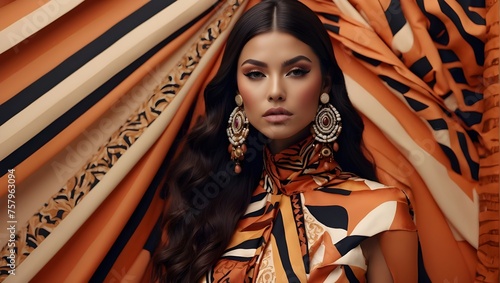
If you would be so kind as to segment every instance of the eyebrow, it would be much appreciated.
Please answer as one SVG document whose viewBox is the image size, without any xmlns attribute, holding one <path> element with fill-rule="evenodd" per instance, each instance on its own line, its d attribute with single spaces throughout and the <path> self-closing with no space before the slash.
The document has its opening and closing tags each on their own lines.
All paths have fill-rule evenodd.
<svg viewBox="0 0 500 283">
<path fill-rule="evenodd" d="M 283 62 L 282 65 L 282 67 L 286 67 L 294 64 L 302 60 L 309 61 L 307 62 L 312 62 L 309 58 L 303 55 L 299 55 Z M 240 65 L 242 66 L 245 64 L 250 64 L 261 67 L 267 67 L 268 65 L 264 62 L 253 59 L 247 59 Z"/>
</svg>

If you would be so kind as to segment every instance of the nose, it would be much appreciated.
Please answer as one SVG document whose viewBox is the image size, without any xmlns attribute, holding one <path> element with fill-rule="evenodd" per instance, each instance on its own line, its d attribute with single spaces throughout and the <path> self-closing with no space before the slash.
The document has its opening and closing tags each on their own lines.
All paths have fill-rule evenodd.
<svg viewBox="0 0 500 283">
<path fill-rule="evenodd" d="M 269 88 L 268 97 L 268 101 L 284 101 L 286 98 L 286 93 L 282 85 L 281 78 L 278 77 L 280 76 L 276 76 L 272 79 L 271 80 L 271 84 Z"/>
</svg>

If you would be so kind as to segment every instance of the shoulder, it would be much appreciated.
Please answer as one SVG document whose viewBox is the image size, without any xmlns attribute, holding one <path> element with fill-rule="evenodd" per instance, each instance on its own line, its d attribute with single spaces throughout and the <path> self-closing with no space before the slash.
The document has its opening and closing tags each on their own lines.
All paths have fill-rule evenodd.
<svg viewBox="0 0 500 283">
<path fill-rule="evenodd" d="M 328 223 L 326 218 L 331 218 L 331 215 L 341 216 L 345 215 L 345 226 L 347 230 L 359 235 L 374 235 L 381 232 L 391 230 L 404 230 L 411 231 L 415 230 L 412 210 L 408 199 L 404 191 L 397 187 L 384 185 L 378 182 L 356 177 L 352 177 L 336 184 L 332 184 L 321 187 L 309 194 L 304 194 L 304 203 L 311 214 L 323 223 Z"/>
<path fill-rule="evenodd" d="M 413 211 L 407 194 L 400 188 L 393 186 L 388 186 L 378 182 L 357 177 L 350 177 L 341 182 L 329 184 L 321 187 L 315 190 L 316 195 L 305 196 L 308 204 L 313 204 L 324 206 L 332 205 L 337 206 L 341 206 L 353 213 L 360 213 L 358 212 L 368 213 L 376 211 L 387 213 L 395 213 L 395 212 L 413 215 Z"/>
<path fill-rule="evenodd" d="M 346 178 L 344 182 L 339 185 L 346 188 L 347 188 L 353 191 L 362 190 L 377 190 L 381 189 L 396 188 L 392 186 L 388 186 L 379 182 L 355 176 L 351 176 L 353 177 Z"/>
<path fill-rule="evenodd" d="M 339 194 L 347 196 L 372 197 L 379 196 L 386 196 L 386 197 L 404 201 L 404 202 L 408 202 L 408 197 L 405 191 L 397 187 L 385 185 L 376 181 L 374 181 L 358 177 L 350 177 L 345 179 L 341 182 L 328 184 L 317 189 L 319 191 L 326 193 Z"/>
</svg>

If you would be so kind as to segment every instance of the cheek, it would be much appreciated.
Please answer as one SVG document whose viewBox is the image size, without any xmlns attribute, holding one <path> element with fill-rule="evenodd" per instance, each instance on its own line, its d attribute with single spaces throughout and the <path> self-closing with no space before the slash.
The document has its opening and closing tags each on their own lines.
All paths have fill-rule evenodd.
<svg viewBox="0 0 500 283">
<path fill-rule="evenodd" d="M 247 112 L 251 111 L 254 107 L 256 99 L 256 95 L 254 94 L 254 90 L 250 84 L 243 78 L 243 79 L 239 77 L 237 79 L 238 90 L 243 99 L 244 108 L 247 115 L 250 114 Z"/>
<path fill-rule="evenodd" d="M 242 96 L 245 102 L 250 98 L 252 97 L 254 92 L 254 88 L 249 80 L 242 74 L 238 70 L 237 81 L 237 88 L 239 92 Z"/>
<path fill-rule="evenodd" d="M 321 93 L 321 77 L 312 80 L 303 88 L 301 92 L 298 96 L 299 97 L 298 101 L 299 105 L 302 105 L 303 109 L 307 112 L 307 116 L 314 117 L 315 114 L 319 105 L 319 100 Z"/>
<path fill-rule="evenodd" d="M 319 100 L 319 95 L 318 95 L 315 90 L 314 92 L 310 90 L 304 92 L 300 95 L 298 96 L 300 97 L 298 103 L 299 101 L 300 105 L 306 106 L 309 108 L 313 106 L 313 105 L 317 105 Z"/>
<path fill-rule="evenodd" d="M 316 95 L 311 95 L 306 99 L 307 98 L 302 99 L 301 104 L 303 108 L 303 112 L 304 118 L 307 121 L 313 121 L 315 116 L 316 115 L 319 103 L 318 104 L 319 97 Z"/>
</svg>

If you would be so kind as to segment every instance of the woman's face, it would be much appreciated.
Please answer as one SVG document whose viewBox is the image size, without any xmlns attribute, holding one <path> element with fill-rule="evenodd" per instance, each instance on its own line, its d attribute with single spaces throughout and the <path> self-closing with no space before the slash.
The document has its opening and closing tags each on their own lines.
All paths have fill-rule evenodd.
<svg viewBox="0 0 500 283">
<path fill-rule="evenodd" d="M 244 46 L 238 60 L 237 77 L 238 90 L 242 97 L 245 111 L 250 123 L 260 132 L 271 140 L 270 148 L 272 152 L 276 153 L 301 140 L 310 133 L 309 125 L 313 121 L 318 107 L 320 94 L 328 89 L 323 86 L 323 82 L 319 59 L 309 46 L 291 35 L 283 32 L 272 31 L 254 37 Z"/>
</svg>

